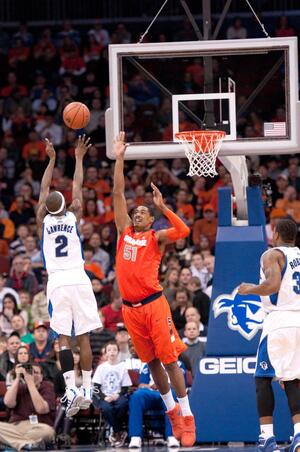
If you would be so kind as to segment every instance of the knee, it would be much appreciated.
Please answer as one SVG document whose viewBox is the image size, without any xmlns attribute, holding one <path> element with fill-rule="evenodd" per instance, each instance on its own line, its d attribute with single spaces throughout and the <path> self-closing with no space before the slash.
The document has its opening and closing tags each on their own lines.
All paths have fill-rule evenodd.
<svg viewBox="0 0 300 452">
<path fill-rule="evenodd" d="M 164 366 L 168 373 L 170 372 L 171 373 L 177 370 L 178 366 L 177 362 L 175 360 L 174 362 L 166 364 L 164 364 Z"/>
<path fill-rule="evenodd" d="M 284 386 L 285 390 L 288 400 L 288 402 L 291 413 L 292 416 L 299 415 L 300 413 L 300 395 L 299 382 L 298 380 L 294 380 L 292 381 L 288 381 L 284 382 Z"/>
<path fill-rule="evenodd" d="M 271 389 L 272 391 L 272 380 L 271 378 L 257 377 L 256 379 L 255 377 L 256 392 L 257 396 L 263 396 L 267 394 Z"/>
</svg>

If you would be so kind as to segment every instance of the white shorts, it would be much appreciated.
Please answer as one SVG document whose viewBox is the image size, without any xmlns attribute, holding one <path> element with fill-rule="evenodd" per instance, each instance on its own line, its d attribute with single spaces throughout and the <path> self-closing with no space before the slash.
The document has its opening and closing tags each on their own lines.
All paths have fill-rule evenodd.
<svg viewBox="0 0 300 452">
<path fill-rule="evenodd" d="M 288 327 L 286 328 L 282 328 L 271 331 L 268 334 L 261 342 L 258 349 L 257 359 L 256 376 L 261 377 L 275 377 L 280 380 L 284 381 L 288 381 L 296 379 L 300 379 L 300 327 Z"/>
<path fill-rule="evenodd" d="M 50 326 L 56 333 L 68 336 L 71 336 L 73 331 L 76 337 L 77 336 L 102 327 L 102 324 L 99 317 L 96 300 L 91 285 L 69 285 L 55 288 L 51 293 L 49 300 L 48 298 L 50 319 Z"/>
</svg>

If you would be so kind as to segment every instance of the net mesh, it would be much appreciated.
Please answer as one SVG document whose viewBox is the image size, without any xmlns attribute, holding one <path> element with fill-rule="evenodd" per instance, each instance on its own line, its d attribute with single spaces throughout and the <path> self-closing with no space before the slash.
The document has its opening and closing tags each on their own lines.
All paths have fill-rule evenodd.
<svg viewBox="0 0 300 452">
<path fill-rule="evenodd" d="M 206 131 L 196 131 L 180 132 L 176 133 L 176 138 L 184 145 L 186 157 L 188 158 L 190 166 L 188 176 L 196 176 L 213 177 L 217 175 L 216 166 L 216 161 L 222 142 L 226 135 L 224 131 Z"/>
</svg>

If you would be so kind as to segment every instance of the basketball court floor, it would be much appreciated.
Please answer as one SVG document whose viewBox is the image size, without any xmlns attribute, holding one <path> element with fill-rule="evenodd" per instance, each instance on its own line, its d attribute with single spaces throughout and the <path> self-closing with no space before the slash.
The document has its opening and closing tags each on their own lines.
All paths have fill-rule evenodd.
<svg viewBox="0 0 300 452">
<path fill-rule="evenodd" d="M 153 445 L 149 445 L 142 448 L 142 452 L 160 452 L 175 451 L 180 450 L 181 452 L 192 451 L 199 452 L 197 451 L 210 452 L 220 451 L 225 452 L 254 452 L 256 449 L 255 445 L 248 446 L 242 447 L 237 447 L 217 446 L 213 447 L 195 446 L 191 448 L 169 449 L 166 447 L 154 447 Z M 100 448 L 96 446 L 90 445 L 75 446 L 70 449 L 60 449 L 62 452 L 71 450 L 75 452 L 87 452 L 91 451 L 95 452 L 98 451 L 102 451 L 111 452 L 117 450 L 114 448 L 108 447 Z M 121 451 L 129 451 L 128 447 L 127 447 L 117 449 Z"/>
</svg>

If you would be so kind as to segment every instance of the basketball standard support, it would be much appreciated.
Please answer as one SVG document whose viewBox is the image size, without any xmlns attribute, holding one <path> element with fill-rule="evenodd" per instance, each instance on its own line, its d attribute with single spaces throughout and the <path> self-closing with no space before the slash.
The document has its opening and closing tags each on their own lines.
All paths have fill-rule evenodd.
<svg viewBox="0 0 300 452">
<path fill-rule="evenodd" d="M 235 226 L 232 219 L 232 193 L 230 188 L 221 188 L 218 193 L 219 211 L 216 245 L 216 261 L 213 284 L 211 309 L 210 313 L 206 356 L 200 360 L 190 395 L 192 410 L 195 415 L 197 431 L 197 442 L 257 441 L 259 429 L 255 392 L 254 375 L 257 348 L 264 317 L 259 296 L 244 296 L 237 294 L 237 288 L 242 281 L 257 283 L 259 276 L 259 263 L 261 254 L 266 250 L 265 217 L 259 187 L 247 187 L 245 191 L 248 214 L 248 226 Z M 274 420 L 277 441 L 287 441 L 292 433 L 292 427 L 285 395 L 279 384 L 275 381 L 274 386 L 276 405 Z M 238 161 L 235 170 L 238 175 Z"/>
<path fill-rule="evenodd" d="M 248 185 L 248 170 L 245 156 L 219 156 L 219 159 L 224 166 L 231 175 L 234 191 L 235 199 L 237 210 L 237 220 L 248 220 L 248 213 L 246 195 L 246 189 Z"/>
</svg>

